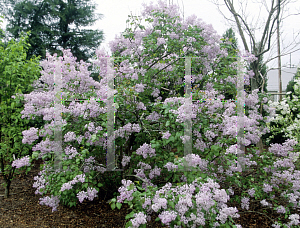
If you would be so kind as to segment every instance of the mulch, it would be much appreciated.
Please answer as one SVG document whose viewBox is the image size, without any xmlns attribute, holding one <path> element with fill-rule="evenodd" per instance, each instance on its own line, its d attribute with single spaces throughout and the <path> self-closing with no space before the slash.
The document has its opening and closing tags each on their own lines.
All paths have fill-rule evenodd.
<svg viewBox="0 0 300 228">
<path fill-rule="evenodd" d="M 0 228 L 51 227 L 51 228 L 66 227 L 97 227 L 118 228 L 125 227 L 126 222 L 125 217 L 131 210 L 127 204 L 123 204 L 120 210 L 118 209 L 112 210 L 107 201 L 113 197 L 111 192 L 100 192 L 99 197 L 92 201 L 85 199 L 83 203 L 79 203 L 74 207 L 71 208 L 59 205 L 58 211 L 52 212 L 52 208 L 39 204 L 39 199 L 43 197 L 42 195 L 36 195 L 33 186 L 34 181 L 33 177 L 38 175 L 40 164 L 42 164 L 42 159 L 33 162 L 34 165 L 31 171 L 26 175 L 24 171 L 13 179 L 10 191 L 10 196 L 7 200 L 3 197 L 4 193 L 4 189 L 1 184 L 0 191 L 0 219 Z M 259 201 L 255 202 L 251 202 L 249 210 L 242 209 L 239 203 L 234 201 L 230 203 L 227 203 L 228 207 L 237 207 L 241 217 L 232 219 L 243 227 L 250 228 L 259 227 L 272 228 L 273 221 L 278 221 L 279 217 L 284 224 L 291 220 L 284 218 L 284 214 L 278 214 L 272 209 L 267 209 L 261 205 Z M 151 222 L 147 224 L 147 227 L 153 228 L 166 227 L 159 221 L 154 221 L 158 217 L 158 213 L 153 213 L 151 217 Z M 236 196 L 243 191 L 236 186 L 232 186 Z M 295 213 L 300 214 L 298 210 L 291 210 L 291 214 Z M 0 184 L 4 183 L 3 177 L 0 175 Z M 276 197 L 281 197 L 276 192 Z M 223 184 L 220 184 L 222 189 Z M 246 146 L 246 151 L 248 150 Z"/>
<path fill-rule="evenodd" d="M 4 193 L 4 188 L 1 184 L 0 191 L 0 227 L 3 228 L 18 227 L 22 228 L 29 227 L 49 227 L 53 228 L 60 227 L 99 227 L 116 228 L 125 227 L 125 217 L 131 210 L 127 204 L 123 204 L 120 210 L 116 208 L 113 211 L 107 201 L 113 197 L 109 198 L 109 194 L 103 192 L 98 199 L 97 197 L 92 201 L 85 199 L 83 203 L 79 203 L 74 207 L 70 208 L 60 205 L 55 212 L 52 212 L 52 208 L 39 204 L 39 199 L 43 197 L 41 194 L 36 195 L 35 192 L 36 188 L 32 188 L 34 181 L 34 176 L 37 176 L 39 172 L 39 167 L 42 162 L 41 158 L 40 160 L 34 161 L 34 167 L 29 171 L 27 175 L 24 173 L 18 175 L 13 179 L 10 190 L 10 197 L 6 199 L 3 197 Z M 161 222 L 153 222 L 158 215 L 152 214 L 152 224 L 146 227 L 151 227 L 155 228 L 162 227 Z M 0 184 L 5 183 L 2 175 L 0 178 Z"/>
</svg>

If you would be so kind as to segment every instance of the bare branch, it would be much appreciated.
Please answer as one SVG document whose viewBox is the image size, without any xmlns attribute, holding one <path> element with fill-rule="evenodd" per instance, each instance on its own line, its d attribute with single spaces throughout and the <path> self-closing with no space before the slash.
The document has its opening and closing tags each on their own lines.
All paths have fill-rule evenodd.
<svg viewBox="0 0 300 228">
<path fill-rule="evenodd" d="M 258 23 L 258 22 L 260 18 L 261 10 L 261 6 L 259 9 L 259 14 L 256 21 L 255 26 L 256 28 Z"/>
<path fill-rule="evenodd" d="M 270 47 L 270 40 L 272 32 L 273 27 L 275 22 L 276 21 L 278 16 L 280 15 L 278 13 L 277 16 L 273 21 L 271 29 L 269 35 L 268 49 L 263 52 L 262 53 L 263 46 L 266 42 L 266 40 L 265 40 L 267 36 L 268 30 L 269 32 L 270 21 L 272 16 L 275 11 L 275 8 L 273 8 L 274 2 L 274 0 L 272 0 L 272 4 L 271 9 L 269 14 L 268 19 L 266 23 L 265 29 L 263 33 L 263 35 L 260 42 L 260 47 L 258 48 L 259 52 L 259 55 L 256 57 L 260 57 L 259 56 L 264 54 L 265 52 L 269 51 Z M 280 12 L 279 10 L 278 12 Z"/>
<path fill-rule="evenodd" d="M 279 10 L 277 15 L 274 19 L 271 27 L 268 39 L 268 48 L 266 50 L 262 51 L 257 55 L 256 55 L 257 57 L 262 55 L 270 50 L 270 48 L 271 38 L 275 31 L 273 33 L 273 27 L 279 16 L 280 10 Z M 264 41 L 262 37 L 260 48 L 260 50 L 263 49 L 262 45 L 262 41 L 263 43 Z M 278 6 L 277 5 L 274 9 L 274 10 L 277 9 Z"/>
<path fill-rule="evenodd" d="M 226 17 L 220 9 L 220 5 L 224 5 L 225 4 L 220 4 L 216 2 L 211 2 L 217 6 L 217 9 L 222 16 L 228 21 L 233 22 L 235 25 L 235 21 L 231 19 Z"/>
<path fill-rule="evenodd" d="M 282 54 L 279 56 L 283 56 L 288 55 L 297 51 L 300 50 L 300 48 L 297 49 L 293 51 L 288 53 Z M 264 62 L 263 64 L 266 64 L 274 59 L 278 58 L 278 54 L 277 56 L 271 58 Z"/>
<path fill-rule="evenodd" d="M 263 4 L 265 7 L 266 11 L 270 14 L 270 12 L 267 5 L 266 0 L 264 0 L 263 3 Z"/>
<path fill-rule="evenodd" d="M 282 20 L 283 20 L 291 16 L 295 16 L 300 15 L 300 13 L 295 13 L 297 14 L 290 14 L 285 17 L 282 18 Z"/>
<path fill-rule="evenodd" d="M 249 51 L 248 45 L 244 36 L 243 32 L 246 32 L 250 39 L 250 45 L 252 50 L 257 50 L 257 53 L 253 53 L 258 57 L 259 57 L 269 51 L 270 51 L 272 39 L 271 38 L 274 34 L 276 30 L 274 27 L 276 21 L 281 15 L 280 22 L 284 19 L 282 15 L 283 9 L 287 3 L 291 1 L 285 0 L 281 0 L 280 5 L 273 0 L 271 0 L 271 6 L 269 10 L 267 5 L 266 0 L 260 2 L 268 12 L 269 14 L 263 30 L 263 34 L 260 40 L 260 46 L 256 49 L 256 43 L 253 29 L 249 25 L 247 22 L 244 10 L 240 1 L 239 4 L 240 11 L 242 11 L 242 14 L 237 13 L 235 9 L 232 1 L 228 0 L 224 0 L 225 5 L 233 16 L 234 16 L 237 27 L 243 43 L 246 50 Z M 219 11 L 223 16 L 226 20 L 231 22 L 234 21 L 225 16 L 219 8 L 220 4 L 214 2 L 217 6 Z M 257 29 L 258 19 L 255 24 L 255 28 Z M 260 8 L 259 15 L 260 15 L 262 6 Z M 294 15 L 299 15 L 295 13 Z M 241 24 L 239 20 L 241 20 Z M 241 16 L 244 15 L 244 17 Z"/>
<path fill-rule="evenodd" d="M 239 32 L 243 42 L 245 48 L 249 53 L 249 49 L 243 33 L 243 31 L 241 27 L 241 25 L 238 18 L 241 18 L 242 20 L 242 21 L 246 27 L 250 34 L 251 34 L 251 32 L 247 25 L 244 21 L 239 14 L 237 14 L 234 8 L 232 2 L 231 4 L 230 0 L 224 0 L 225 4 L 229 10 L 234 16 L 236 23 L 238 27 Z M 252 38 L 253 40 L 253 37 Z"/>
</svg>

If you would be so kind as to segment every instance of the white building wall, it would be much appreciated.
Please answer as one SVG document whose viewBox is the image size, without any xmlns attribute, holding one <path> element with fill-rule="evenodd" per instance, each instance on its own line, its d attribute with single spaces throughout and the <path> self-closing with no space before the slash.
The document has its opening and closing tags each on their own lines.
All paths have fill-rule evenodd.
<svg viewBox="0 0 300 228">
<path fill-rule="evenodd" d="M 268 82 L 267 87 L 268 93 L 279 93 L 278 71 L 277 69 L 276 69 L 274 70 L 270 70 L 267 74 Z M 288 83 L 292 80 L 293 76 L 295 75 L 297 71 L 297 67 L 287 68 L 288 67 L 283 67 L 281 72 L 282 76 L 281 81 L 282 79 L 282 93 L 285 93 Z M 279 95 L 272 95 L 273 101 L 278 101 L 279 99 Z"/>
</svg>

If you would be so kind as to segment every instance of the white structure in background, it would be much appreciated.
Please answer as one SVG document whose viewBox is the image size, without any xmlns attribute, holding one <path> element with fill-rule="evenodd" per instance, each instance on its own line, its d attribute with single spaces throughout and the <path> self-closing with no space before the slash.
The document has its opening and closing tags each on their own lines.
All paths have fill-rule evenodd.
<svg viewBox="0 0 300 228">
<path fill-rule="evenodd" d="M 274 102 L 278 102 L 279 100 L 279 95 L 275 95 L 274 93 L 279 93 L 278 71 L 277 69 L 276 69 L 268 71 L 267 76 L 268 82 L 267 80 L 268 85 L 267 86 L 268 94 L 272 94 L 271 96 L 271 100 Z M 286 93 L 286 89 L 289 82 L 290 81 L 292 80 L 297 71 L 297 67 L 282 67 L 282 93 Z M 284 97 L 284 95 L 281 96 Z"/>
</svg>

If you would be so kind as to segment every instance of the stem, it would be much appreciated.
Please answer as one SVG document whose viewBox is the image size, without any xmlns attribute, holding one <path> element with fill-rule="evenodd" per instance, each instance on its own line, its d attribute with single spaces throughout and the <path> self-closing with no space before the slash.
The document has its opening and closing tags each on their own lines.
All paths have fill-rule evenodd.
<svg viewBox="0 0 300 228">
<path fill-rule="evenodd" d="M 5 191 L 4 198 L 9 198 L 9 197 L 10 193 L 9 195 L 10 191 L 9 193 L 11 182 L 9 179 L 6 183 L 7 184 L 5 188 Z"/>
</svg>

